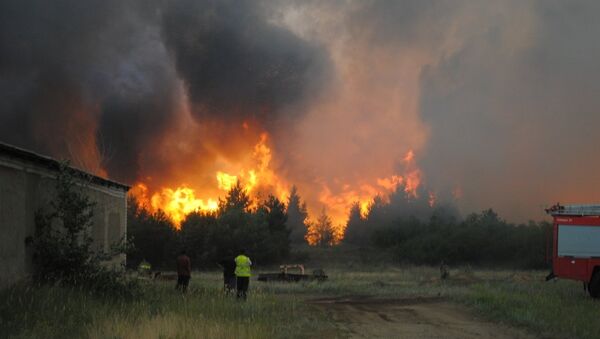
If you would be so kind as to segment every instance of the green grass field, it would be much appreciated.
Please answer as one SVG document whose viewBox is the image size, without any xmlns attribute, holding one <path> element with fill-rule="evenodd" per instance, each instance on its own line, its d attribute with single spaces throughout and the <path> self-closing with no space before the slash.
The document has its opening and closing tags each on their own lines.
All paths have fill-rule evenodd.
<svg viewBox="0 0 600 339">
<path fill-rule="evenodd" d="M 224 295 L 221 290 L 222 281 L 219 272 L 195 272 L 188 292 L 185 296 L 174 290 L 174 282 L 144 282 L 141 295 L 129 299 L 99 298 L 83 292 L 57 287 L 16 286 L 0 292 L 0 336 L 15 338 L 62 338 L 69 337 L 114 338 L 310 338 L 335 333 L 335 325 L 322 310 L 305 301 L 321 297 L 366 296 L 378 298 L 398 298 L 418 296 L 438 296 L 468 306 L 478 315 L 502 323 L 519 327 L 545 338 L 600 338 L 600 301 L 589 298 L 579 283 L 570 281 L 544 282 L 545 271 L 520 271 L 471 269 L 467 267 L 451 268 L 450 280 L 440 281 L 438 268 L 407 266 L 403 267 L 387 264 L 367 265 L 363 262 L 339 260 L 333 254 L 330 263 L 318 266 L 324 268 L 329 276 L 327 282 L 283 283 L 263 283 L 251 280 L 248 302 L 237 302 L 233 296 Z M 312 259 L 313 268 L 318 264 Z"/>
<path fill-rule="evenodd" d="M 144 282 L 142 295 L 130 299 L 118 300 L 110 298 L 100 298 L 78 291 L 57 287 L 40 287 L 17 286 L 2 292 L 0 296 L 0 328 L 3 336 L 19 338 L 55 338 L 78 337 L 101 338 L 192 338 L 196 337 L 219 338 L 269 338 L 304 337 L 315 333 L 329 325 L 299 297 L 292 294 L 277 295 L 252 285 L 252 294 L 247 302 L 238 302 L 233 296 L 223 294 L 221 290 L 221 278 L 218 272 L 195 274 L 187 294 L 183 295 L 174 289 L 174 282 Z"/>
</svg>

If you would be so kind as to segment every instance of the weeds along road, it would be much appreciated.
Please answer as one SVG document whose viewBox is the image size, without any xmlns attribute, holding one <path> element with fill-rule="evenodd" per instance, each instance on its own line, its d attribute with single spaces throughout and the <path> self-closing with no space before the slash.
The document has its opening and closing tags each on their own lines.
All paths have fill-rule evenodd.
<svg viewBox="0 0 600 339">
<path fill-rule="evenodd" d="M 323 308 L 331 317 L 336 322 L 337 334 L 351 338 L 497 338 L 501 339 L 518 338 L 534 338 L 521 331 L 479 319 L 463 308 L 438 297 L 394 299 L 378 299 L 363 297 L 342 297 L 312 300 L 309 302 Z"/>
</svg>

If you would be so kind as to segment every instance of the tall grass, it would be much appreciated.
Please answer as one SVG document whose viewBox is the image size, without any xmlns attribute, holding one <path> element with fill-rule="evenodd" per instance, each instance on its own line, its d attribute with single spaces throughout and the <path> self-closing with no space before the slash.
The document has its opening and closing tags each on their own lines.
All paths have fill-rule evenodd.
<svg viewBox="0 0 600 339">
<path fill-rule="evenodd" d="M 579 283 L 565 280 L 552 282 L 543 282 L 541 278 L 533 281 L 506 280 L 502 281 L 488 281 L 476 284 L 465 294 L 461 300 L 488 317 L 492 319 L 527 328 L 546 337 L 567 338 L 600 338 L 600 301 L 590 298 Z"/>
<path fill-rule="evenodd" d="M 253 290 L 247 302 L 237 301 L 233 295 L 223 295 L 218 274 L 214 273 L 193 280 L 187 294 L 183 295 L 175 290 L 172 282 L 155 282 L 146 284 L 140 296 L 132 299 L 100 298 L 82 291 L 58 287 L 17 286 L 4 291 L 0 294 L 0 327 L 2 336 L 18 338 L 55 338 L 78 337 L 101 338 L 282 338 L 305 337 L 328 326 L 318 310 L 312 308 L 294 295 L 278 296 L 257 289 Z"/>
<path fill-rule="evenodd" d="M 600 302 L 589 298 L 579 283 L 569 281 L 543 282 L 545 271 L 486 270 L 463 267 L 451 269 L 449 279 L 441 280 L 436 267 L 375 265 L 351 268 L 340 264 L 324 267 L 329 278 L 326 282 L 278 283 L 262 283 L 253 279 L 250 284 L 250 295 L 247 302 L 237 302 L 234 296 L 222 294 L 222 277 L 218 272 L 195 273 L 186 296 L 174 290 L 174 282 L 146 282 L 139 297 L 126 299 L 97 297 L 84 291 L 55 287 L 16 286 L 0 292 L 0 337 L 29 338 L 62 338 L 69 337 L 112 338 L 303 338 L 320 337 L 324 332 L 329 337 L 338 335 L 334 324 L 323 309 L 305 302 L 313 298 L 357 296 L 377 298 L 438 297 L 467 305 L 483 317 L 523 328 L 547 338 L 598 338 L 600 334 Z"/>
</svg>

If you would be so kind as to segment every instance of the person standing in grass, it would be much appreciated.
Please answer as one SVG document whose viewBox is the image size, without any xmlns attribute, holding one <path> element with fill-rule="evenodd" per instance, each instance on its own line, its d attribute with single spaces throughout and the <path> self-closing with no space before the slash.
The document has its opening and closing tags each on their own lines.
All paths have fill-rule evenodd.
<svg viewBox="0 0 600 339">
<path fill-rule="evenodd" d="M 242 298 L 246 301 L 250 278 L 251 274 L 251 267 L 252 263 L 250 259 L 246 254 L 246 250 L 241 250 L 239 255 L 235 259 L 235 271 L 236 279 L 237 295 L 237 299 Z"/>
<path fill-rule="evenodd" d="M 225 294 L 233 293 L 236 288 L 236 276 L 235 271 L 236 267 L 236 263 L 233 257 L 233 253 L 230 251 L 227 256 L 222 259 L 218 264 L 223 268 L 224 288 Z"/>
<path fill-rule="evenodd" d="M 176 289 L 180 290 L 185 293 L 187 289 L 191 275 L 191 262 L 190 258 L 186 255 L 186 251 L 182 250 L 179 256 L 177 257 L 176 262 L 178 278 Z"/>
<path fill-rule="evenodd" d="M 143 259 L 138 266 L 138 273 L 141 275 L 146 276 L 150 276 L 151 274 L 151 264 L 144 259 Z"/>
</svg>

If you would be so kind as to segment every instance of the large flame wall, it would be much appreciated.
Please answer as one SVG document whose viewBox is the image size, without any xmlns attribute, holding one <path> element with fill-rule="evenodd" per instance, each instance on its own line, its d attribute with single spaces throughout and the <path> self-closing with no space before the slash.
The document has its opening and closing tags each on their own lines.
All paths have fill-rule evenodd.
<svg viewBox="0 0 600 339">
<path fill-rule="evenodd" d="M 453 1 L 216 1 L 194 0 L 150 1 L 126 0 L 75 0 L 33 1 L 5 0 L 0 2 L 0 141 L 72 161 L 74 165 L 135 186 L 134 192 L 148 207 L 164 209 L 178 223 L 190 210 L 212 210 L 234 181 L 242 181 L 256 200 L 271 194 L 284 198 L 292 185 L 296 184 L 313 217 L 324 207 L 337 225 L 343 224 L 350 203 L 358 200 L 364 210 L 375 194 L 384 196 L 399 184 L 413 193 L 419 185 L 428 187 L 431 203 L 455 197 L 465 213 L 491 207 L 507 218 L 518 221 L 543 217 L 543 206 L 549 202 L 590 202 L 598 200 L 598 161 L 600 89 L 600 49 L 597 45 L 599 1 L 503 1 L 499 2 Z"/>
<path fill-rule="evenodd" d="M 149 189 L 148 183 L 141 181 L 135 184 L 130 192 L 140 205 L 152 211 L 163 210 L 178 229 L 187 215 L 192 212 L 215 212 L 218 208 L 218 203 L 236 183 L 240 182 L 255 204 L 269 195 L 274 195 L 282 201 L 287 201 L 292 184 L 283 177 L 276 173 L 268 135 L 264 131 L 253 146 L 247 149 L 248 153 L 237 161 L 233 161 L 238 169 L 234 172 L 228 172 L 224 169 L 219 169 L 214 172 L 213 181 L 200 186 L 194 186 L 184 182 L 169 182 L 169 177 L 161 178 L 160 184 L 156 185 L 154 189 Z M 322 184 L 321 191 L 317 192 L 318 201 L 307 200 L 307 204 L 313 218 L 323 206 L 332 219 L 336 232 L 337 242 L 341 239 L 350 207 L 355 203 L 359 203 L 362 212 L 365 216 L 375 195 L 384 198 L 400 186 L 410 195 L 416 196 L 421 179 L 421 172 L 416 166 L 413 152 L 409 151 L 403 159 L 404 169 L 403 174 L 392 174 L 388 177 L 380 178 L 366 178 L 360 183 L 346 183 L 341 193 L 334 193 L 326 184 Z M 195 177 L 193 169 L 189 177 Z M 244 130 L 249 127 L 244 123 Z"/>
</svg>

